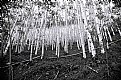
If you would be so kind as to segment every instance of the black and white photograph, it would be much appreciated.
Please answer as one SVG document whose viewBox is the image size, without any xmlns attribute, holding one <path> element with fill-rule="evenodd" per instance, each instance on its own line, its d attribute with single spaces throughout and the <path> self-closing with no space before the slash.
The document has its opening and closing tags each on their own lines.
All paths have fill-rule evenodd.
<svg viewBox="0 0 121 80">
<path fill-rule="evenodd" d="M 121 0 L 0 0 L 0 80 L 121 80 Z"/>
</svg>

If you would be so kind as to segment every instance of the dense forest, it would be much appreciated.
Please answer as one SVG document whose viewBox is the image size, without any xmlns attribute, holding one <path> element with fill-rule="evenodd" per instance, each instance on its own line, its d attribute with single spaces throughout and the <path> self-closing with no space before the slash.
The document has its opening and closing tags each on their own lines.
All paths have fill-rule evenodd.
<svg viewBox="0 0 121 80">
<path fill-rule="evenodd" d="M 1 15 L 0 38 L 0 78 L 3 80 L 120 80 L 121 70 L 121 0 L 16 0 L 12 1 L 12 0 L 5 1 L 1 0 L 0 3 Z"/>
</svg>

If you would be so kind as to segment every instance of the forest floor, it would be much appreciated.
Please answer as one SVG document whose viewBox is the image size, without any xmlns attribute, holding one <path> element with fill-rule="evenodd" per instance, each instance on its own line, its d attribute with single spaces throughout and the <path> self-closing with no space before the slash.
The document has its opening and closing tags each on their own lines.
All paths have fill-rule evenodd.
<svg viewBox="0 0 121 80">
<path fill-rule="evenodd" d="M 121 80 L 121 41 L 119 34 L 115 35 L 117 36 L 112 36 L 114 42 L 111 42 L 109 45 L 109 49 L 106 49 L 106 51 L 104 54 L 100 53 L 100 49 L 98 48 L 96 49 L 97 53 L 95 57 L 92 57 L 90 52 L 89 54 L 88 50 L 87 53 L 86 51 L 87 57 L 85 60 L 83 57 L 81 51 L 78 50 L 76 46 L 73 46 L 73 49 L 68 51 L 70 52 L 68 54 L 63 51 L 62 49 L 61 53 L 60 58 L 57 58 L 54 53 L 56 52 L 49 49 L 47 51 L 46 50 L 43 59 L 40 59 L 40 56 L 32 60 L 34 61 L 29 61 L 29 56 L 30 52 L 25 51 L 21 53 L 16 53 L 12 55 L 13 71 L 13 79 L 16 80 Z M 8 76 L 5 76 L 6 75 L 8 75 L 8 67 L 0 69 L 0 70 L 4 72 L 4 74 L 2 72 L 2 79 L 4 76 L 6 77 L 2 80 L 8 80 Z M 40 51 L 37 56 L 41 55 L 41 51 Z M 4 59 L 8 60 L 8 58 L 6 58 Z M 34 54 L 33 57 L 36 57 Z M 21 62 L 22 61 L 24 62 Z M 14 64 L 15 63 L 17 64 Z"/>
</svg>

